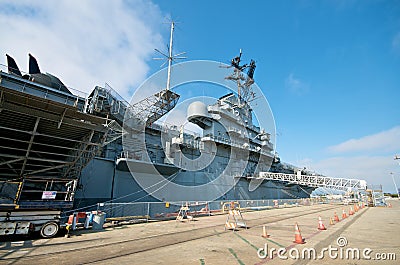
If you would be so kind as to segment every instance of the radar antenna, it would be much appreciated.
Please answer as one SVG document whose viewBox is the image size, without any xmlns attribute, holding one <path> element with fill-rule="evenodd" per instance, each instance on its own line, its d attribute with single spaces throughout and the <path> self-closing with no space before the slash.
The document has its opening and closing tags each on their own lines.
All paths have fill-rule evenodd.
<svg viewBox="0 0 400 265">
<path fill-rule="evenodd" d="M 248 103 L 255 98 L 255 94 L 252 90 L 251 86 L 254 82 L 253 78 L 256 66 L 255 60 L 251 60 L 249 64 L 245 64 L 241 65 L 240 63 L 241 61 L 242 51 L 240 48 L 239 56 L 234 57 L 231 61 L 231 66 L 229 67 L 234 67 L 234 73 L 231 75 L 226 77 L 225 79 L 234 81 L 237 85 L 238 89 L 238 95 L 239 107 L 241 107 L 241 101 L 244 104 Z M 247 74 L 243 74 L 245 69 L 248 69 Z"/>
<path fill-rule="evenodd" d="M 170 38 L 170 40 L 168 48 L 168 55 L 164 53 L 157 49 L 154 49 L 164 57 L 162 58 L 152 58 L 155 60 L 165 60 L 165 62 L 159 67 L 163 67 L 168 61 L 167 82 L 166 90 L 170 90 L 170 85 L 171 71 L 172 61 L 174 61 L 178 59 L 186 59 L 186 57 L 184 57 L 180 56 L 186 54 L 186 52 L 184 52 L 173 55 L 173 34 L 175 26 L 175 22 L 173 20 L 171 23 Z"/>
</svg>

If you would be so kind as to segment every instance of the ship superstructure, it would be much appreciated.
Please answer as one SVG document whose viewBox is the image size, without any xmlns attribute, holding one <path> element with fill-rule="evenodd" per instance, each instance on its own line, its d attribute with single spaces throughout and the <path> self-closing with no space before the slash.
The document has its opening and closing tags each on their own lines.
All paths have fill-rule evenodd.
<svg viewBox="0 0 400 265">
<path fill-rule="evenodd" d="M 232 81 L 237 88 L 237 93 L 227 93 L 211 104 L 207 105 L 200 101 L 192 102 L 187 109 L 187 121 L 198 126 L 201 132 L 195 133 L 186 130 L 183 123 L 171 125 L 159 120 L 176 106 L 180 96 L 170 88 L 172 53 L 172 45 L 166 56 L 168 63 L 168 72 L 166 88 L 153 95 L 133 104 L 123 101 L 111 87 L 96 87 L 89 98 L 88 112 L 97 115 L 107 116 L 119 122 L 124 129 L 123 137 L 107 146 L 103 153 L 104 159 L 95 159 L 82 174 L 82 182 L 85 190 L 82 194 L 87 203 L 100 199 L 94 196 L 92 201 L 87 197 L 95 194 L 94 183 L 87 175 L 109 175 L 113 177 L 102 180 L 96 179 L 96 183 L 104 181 L 103 187 L 111 187 L 107 192 L 102 191 L 102 195 L 109 194 L 108 200 L 114 200 L 118 202 L 147 201 L 187 201 L 223 199 L 255 199 L 308 197 L 313 188 L 289 185 L 283 183 L 266 181 L 255 190 L 249 189 L 250 179 L 261 172 L 278 171 L 283 167 L 275 154 L 270 134 L 255 124 L 250 103 L 255 96 L 252 87 L 254 81 L 255 61 L 251 60 L 249 64 L 241 64 L 241 53 L 232 60 L 229 68 L 233 71 L 230 75 L 220 78 Z M 297 169 L 286 165 L 287 172 L 294 173 Z M 171 37 L 175 24 L 171 24 Z"/>
</svg>

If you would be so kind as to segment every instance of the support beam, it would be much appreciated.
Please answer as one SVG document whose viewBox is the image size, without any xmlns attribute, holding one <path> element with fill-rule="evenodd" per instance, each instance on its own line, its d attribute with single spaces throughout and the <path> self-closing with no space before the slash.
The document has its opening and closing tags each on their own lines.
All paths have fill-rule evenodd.
<svg viewBox="0 0 400 265">
<path fill-rule="evenodd" d="M 31 116 L 38 117 L 58 123 L 60 122 L 60 118 L 61 112 L 58 114 L 54 114 L 47 112 L 45 112 L 27 107 L 20 105 L 18 105 L 5 101 L 2 107 L 8 111 L 17 113 Z M 75 127 L 88 129 L 100 131 L 105 131 L 103 124 L 107 121 L 105 119 L 99 120 L 103 122 L 102 124 L 95 124 L 87 122 L 83 122 L 78 118 L 80 117 L 75 118 L 71 118 L 67 117 L 67 109 L 64 109 L 65 113 L 63 119 L 62 117 L 62 122 L 70 125 Z"/>
<path fill-rule="evenodd" d="M 85 151 L 86 151 L 88 147 L 91 143 L 94 133 L 94 131 L 91 131 L 87 137 L 86 144 L 81 143 L 84 145 L 81 147 L 77 149 L 79 150 L 78 153 L 77 152 L 76 157 L 71 165 L 66 171 L 64 174 L 64 178 L 66 178 L 70 172 L 72 169 L 73 171 L 74 166 L 76 167 L 79 160 L 82 156 Z"/>
<path fill-rule="evenodd" d="M 4 92 L 5 91 L 1 90 L 0 95 L 0 113 L 3 109 L 4 99 Z"/>
<path fill-rule="evenodd" d="M 48 144 L 35 142 L 35 145 L 37 145 L 51 147 L 62 149 L 71 150 L 78 150 L 77 148 L 64 146 Z M 14 139 L 6 137 L 0 137 L 0 139 L 12 141 L 16 142 L 25 143 L 29 143 L 29 141 L 22 140 L 18 139 Z"/>
<path fill-rule="evenodd" d="M 74 142 L 79 143 L 83 143 L 83 141 L 81 140 L 77 140 L 63 137 L 59 137 L 54 135 L 45 134 L 36 132 L 36 136 L 42 136 L 56 139 L 66 141 Z M 24 133 L 32 135 L 32 131 L 28 131 L 22 130 L 6 127 L 0 126 L 0 129 L 7 130 Z"/>
<path fill-rule="evenodd" d="M 33 157 L 29 157 L 29 160 L 39 161 L 43 162 L 56 163 L 65 163 L 66 161 L 61 160 L 45 159 Z M 0 153 L 0 157 L 18 158 L 26 159 L 25 158 L 24 156 L 19 156 L 7 154 Z"/>
<path fill-rule="evenodd" d="M 65 108 L 61 116 L 61 118 L 59 122 L 58 123 L 58 127 L 56 128 L 60 129 L 62 123 L 66 112 L 68 110 Z"/>
<path fill-rule="evenodd" d="M 20 176 L 22 176 L 24 172 L 26 165 L 32 146 L 36 133 L 40 119 L 40 117 L 37 117 L 36 120 L 34 127 L 31 133 L 31 137 L 29 143 L 28 148 L 27 148 L 24 160 L 20 173 Z"/>
<path fill-rule="evenodd" d="M 24 158 L 19 158 L 15 159 L 6 161 L 0 163 L 0 166 L 7 164 L 8 165 L 12 163 L 13 163 L 24 160 Z"/>
<path fill-rule="evenodd" d="M 55 169 L 57 169 L 71 165 L 71 163 L 67 163 L 63 164 L 56 166 L 49 167 L 38 170 L 27 172 L 27 174 L 32 175 L 39 173 L 41 173 Z"/>
</svg>

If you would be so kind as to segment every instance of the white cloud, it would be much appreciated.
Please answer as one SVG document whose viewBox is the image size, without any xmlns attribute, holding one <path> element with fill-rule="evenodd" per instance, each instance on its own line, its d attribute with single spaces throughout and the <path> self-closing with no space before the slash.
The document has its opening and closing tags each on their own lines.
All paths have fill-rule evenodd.
<svg viewBox="0 0 400 265">
<path fill-rule="evenodd" d="M 393 127 L 394 128 L 371 135 L 365 136 L 361 138 L 357 139 L 351 139 L 337 145 L 328 147 L 328 150 L 337 153 L 363 152 L 377 153 L 388 152 L 396 152 L 400 150 L 400 126 Z"/>
<path fill-rule="evenodd" d="M 394 155 L 399 154 L 400 148 L 400 125 L 394 128 L 371 135 L 365 136 L 358 139 L 351 139 L 334 146 L 328 147 L 328 150 L 336 154 L 334 157 L 329 157 L 318 160 L 304 159 L 299 164 L 326 176 L 333 177 L 363 179 L 367 181 L 367 184 L 382 184 L 384 191 L 391 192 L 395 192 L 395 187 L 390 172 L 394 173 L 396 183 L 400 188 L 400 164 L 394 160 Z"/>
<path fill-rule="evenodd" d="M 315 171 L 330 177 L 335 177 L 359 179 L 363 179 L 367 181 L 367 184 L 372 184 L 376 185 L 379 184 L 383 185 L 384 191 L 395 192 L 394 182 L 389 172 L 393 172 L 396 183 L 400 188 L 400 165 L 395 161 L 391 155 L 386 156 L 365 156 L 343 157 L 335 157 L 324 159 L 320 161 L 311 162 L 310 165 Z"/>
<path fill-rule="evenodd" d="M 97 85 L 103 85 L 106 81 L 125 98 L 132 94 L 132 90 L 144 80 L 149 69 L 146 63 L 152 57 L 154 48 L 161 47 L 163 42 L 158 30 L 162 30 L 163 15 L 158 7 L 150 2 L 140 0 L 127 2 L 122 0 L 110 1 L 101 0 L 91 1 L 75 1 L 71 0 L 59 1 L 44 0 L 46 1 L 1 1 L 0 6 L 0 34 L 2 38 L 0 45 L 0 50 L 3 55 L 7 53 L 15 58 L 21 70 L 27 70 L 27 54 L 31 53 L 36 57 L 43 72 L 49 72 L 57 76 L 68 86 L 82 91 L 89 92 Z"/>
<path fill-rule="evenodd" d="M 285 87 L 291 91 L 292 92 L 298 94 L 302 94 L 309 91 L 309 85 L 303 81 L 298 78 L 295 78 L 293 73 L 290 73 L 288 77 L 285 80 Z"/>
</svg>

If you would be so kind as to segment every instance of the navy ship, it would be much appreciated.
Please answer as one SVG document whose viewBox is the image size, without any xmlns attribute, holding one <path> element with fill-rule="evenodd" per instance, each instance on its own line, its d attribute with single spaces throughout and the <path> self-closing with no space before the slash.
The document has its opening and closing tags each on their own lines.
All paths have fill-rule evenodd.
<svg viewBox="0 0 400 265">
<path fill-rule="evenodd" d="M 168 54 L 164 54 L 168 63 L 166 87 L 158 92 L 136 102 L 126 102 L 108 84 L 104 87 L 97 86 L 91 93 L 88 99 L 87 113 L 115 120 L 120 124 L 122 137 L 107 145 L 100 156 L 93 159 L 83 171 L 80 180 L 81 189 L 76 196 L 80 206 L 90 205 L 102 201 L 126 202 L 164 201 L 168 202 L 228 200 L 251 200 L 308 198 L 315 187 L 284 182 L 265 180 L 256 180 L 261 172 L 311 175 L 312 173 L 281 161 L 274 149 L 271 133 L 260 127 L 253 112 L 252 100 L 258 96 L 252 89 L 254 83 L 255 61 L 251 60 L 249 64 L 242 64 L 241 60 L 242 52 L 230 61 L 230 65 L 207 65 L 213 72 L 220 68 L 227 68 L 228 76 L 220 76 L 222 82 L 230 82 L 236 87 L 236 91 L 222 95 L 213 102 L 206 103 L 201 100 L 196 100 L 187 105 L 185 122 L 181 124 L 168 124 L 166 116 L 171 115 L 181 96 L 174 90 L 170 88 L 171 64 L 176 59 L 172 53 L 172 40 L 174 24 L 172 22 L 170 44 Z M 189 123 L 197 128 L 196 132 L 186 130 L 185 124 Z M 180 73 L 174 70 L 175 75 Z"/>
<path fill-rule="evenodd" d="M 256 178 L 263 172 L 311 175 L 300 168 L 281 162 L 275 151 L 272 139 L 275 133 L 263 128 L 253 113 L 252 99 L 258 96 L 253 93 L 255 61 L 242 65 L 241 53 L 227 65 L 223 65 L 230 74 L 226 76 L 219 76 L 222 82 L 230 82 L 236 86 L 236 91 L 220 95 L 214 102 L 198 100 L 189 103 L 186 110 L 186 122 L 197 128 L 195 133 L 186 129 L 184 124 L 169 124 L 163 119 L 173 112 L 181 97 L 170 85 L 172 62 L 181 57 L 172 55 L 172 40 L 174 24 L 172 22 L 170 44 L 168 54 L 164 54 L 168 62 L 166 86 L 136 102 L 127 102 L 108 85 L 95 87 L 88 96 L 83 97 L 63 84 L 59 78 L 51 74 L 41 72 L 35 58 L 30 55 L 29 74 L 22 74 L 12 56 L 7 56 L 7 71 L 2 70 L 0 82 L 2 90 L 0 105 L 3 144 L 0 156 L 1 180 L 9 186 L 2 186 L 2 199 L 6 205 L 16 205 L 15 192 L 18 196 L 18 185 L 10 186 L 13 180 L 40 178 L 44 179 L 43 190 L 47 190 L 52 184 L 47 177 L 77 180 L 57 194 L 67 194 L 69 206 L 74 201 L 74 207 L 79 208 L 105 202 L 153 202 L 286 199 L 308 198 L 316 187 L 273 180 Z M 30 119 L 28 124 L 12 118 L 21 112 L 20 107 L 24 106 L 24 115 Z M 31 201 L 36 184 L 32 184 L 31 193 L 27 198 Z M 49 200 L 40 193 L 34 200 Z M 7 111 L 8 102 L 12 102 L 15 109 Z M 42 117 L 36 117 L 40 107 Z"/>
</svg>

